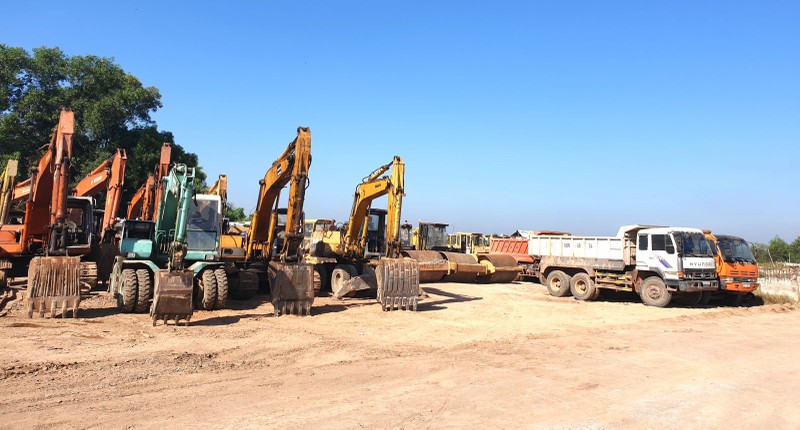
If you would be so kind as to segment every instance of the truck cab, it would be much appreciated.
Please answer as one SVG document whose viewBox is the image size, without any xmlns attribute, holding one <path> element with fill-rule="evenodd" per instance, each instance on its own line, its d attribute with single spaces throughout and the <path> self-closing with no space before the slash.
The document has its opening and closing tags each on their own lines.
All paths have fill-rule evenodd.
<svg viewBox="0 0 800 430">
<path fill-rule="evenodd" d="M 725 235 L 715 235 L 709 230 L 704 230 L 705 236 L 709 243 L 716 262 L 716 271 L 720 284 L 720 291 L 736 296 L 733 301 L 739 301 L 743 296 L 759 288 L 758 279 L 758 266 L 747 241 L 737 236 Z"/>
<path fill-rule="evenodd" d="M 635 261 L 637 272 L 654 272 L 662 278 L 669 289 L 682 292 L 692 292 L 716 290 L 718 286 L 713 252 L 702 231 L 696 228 L 680 227 L 658 227 L 643 229 L 636 231 L 636 239 Z"/>
</svg>

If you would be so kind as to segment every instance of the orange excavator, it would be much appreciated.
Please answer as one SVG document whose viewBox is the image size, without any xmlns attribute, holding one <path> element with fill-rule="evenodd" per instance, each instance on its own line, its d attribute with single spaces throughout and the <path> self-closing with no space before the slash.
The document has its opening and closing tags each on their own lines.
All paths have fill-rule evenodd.
<svg viewBox="0 0 800 430">
<path fill-rule="evenodd" d="M 95 229 L 99 234 L 95 239 L 92 249 L 82 267 L 81 279 L 83 283 L 87 282 L 92 287 L 99 281 L 104 283 L 108 281 L 113 267 L 115 257 L 118 253 L 118 246 L 114 243 L 116 235 L 115 227 L 116 217 L 121 203 L 127 157 L 124 149 L 117 149 L 115 155 L 103 162 L 76 185 L 72 192 L 74 196 L 91 198 L 101 192 L 106 191 L 104 211 L 95 211 Z M 102 220 L 97 218 L 102 214 Z"/>
<path fill-rule="evenodd" d="M 313 265 L 301 263 L 303 234 L 303 207 L 309 169 L 311 162 L 311 135 L 308 128 L 299 127 L 295 138 L 268 170 L 261 182 L 257 206 L 246 241 L 244 257 L 236 266 L 258 273 L 267 272 L 272 301 L 276 315 L 296 313 L 309 315 L 314 298 Z M 281 190 L 289 184 L 289 198 L 281 248 L 274 256 L 272 250 L 275 242 L 278 223 L 278 207 Z"/>
<path fill-rule="evenodd" d="M 127 219 L 150 221 L 155 221 L 158 210 L 158 203 L 163 195 L 163 183 L 162 179 L 169 174 L 169 170 L 171 159 L 171 148 L 170 144 L 165 142 L 162 145 L 159 164 L 155 167 L 155 173 L 149 175 L 146 181 L 137 191 L 132 198 L 128 205 Z"/>
<path fill-rule="evenodd" d="M 40 160 L 31 170 L 31 178 L 27 183 L 28 190 L 23 224 L 5 224 L 0 227 L 0 265 L 4 279 L 24 276 L 27 267 L 27 291 L 24 302 L 29 318 L 37 311 L 42 317 L 48 311 L 52 317 L 59 311 L 65 317 L 70 309 L 76 317 L 80 299 L 80 281 L 81 265 L 80 256 L 89 252 L 93 241 L 93 206 L 90 198 L 68 197 L 69 172 L 72 156 L 72 138 L 74 131 L 74 113 L 63 108 L 51 140 Z"/>
</svg>

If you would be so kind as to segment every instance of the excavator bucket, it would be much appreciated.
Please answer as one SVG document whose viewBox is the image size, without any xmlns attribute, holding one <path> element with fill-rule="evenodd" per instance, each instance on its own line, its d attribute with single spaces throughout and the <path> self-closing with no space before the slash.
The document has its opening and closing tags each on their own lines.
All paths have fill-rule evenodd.
<svg viewBox="0 0 800 430">
<path fill-rule="evenodd" d="M 314 274 L 313 265 L 300 263 L 286 263 L 271 261 L 269 265 L 268 274 L 272 302 L 276 316 L 287 314 L 310 315 L 314 297 Z"/>
<path fill-rule="evenodd" d="M 485 266 L 488 273 L 484 276 L 479 276 L 477 281 L 483 283 L 509 283 L 515 280 L 522 270 L 517 261 L 512 255 L 506 254 L 483 254 L 478 256 L 479 263 Z"/>
<path fill-rule="evenodd" d="M 390 311 L 395 309 L 416 311 L 420 289 L 419 285 L 421 272 L 420 265 L 415 259 L 391 259 L 387 258 L 380 260 L 375 270 L 378 289 L 377 294 L 377 299 L 384 311 Z"/>
<path fill-rule="evenodd" d="M 487 267 L 479 263 L 476 257 L 470 254 L 465 254 L 453 252 L 440 252 L 447 260 L 449 267 L 448 275 L 444 277 L 443 282 L 456 282 L 467 283 L 474 282 L 478 276 L 483 276 L 487 274 Z"/>
<path fill-rule="evenodd" d="M 193 311 L 193 272 L 190 270 L 177 270 L 171 271 L 165 269 L 156 271 L 155 278 L 155 292 L 150 314 L 154 327 L 160 319 L 166 324 L 170 319 L 174 320 L 176 326 L 180 320 L 185 320 L 185 326 L 189 324 Z"/>
<path fill-rule="evenodd" d="M 36 311 L 43 318 L 47 312 L 53 318 L 58 311 L 62 317 L 66 317 L 68 311 L 72 310 L 73 317 L 77 317 L 80 300 L 80 285 L 81 263 L 79 257 L 53 256 L 55 257 L 34 257 L 29 264 L 27 294 L 24 301 L 27 315 L 30 319 Z"/>
<path fill-rule="evenodd" d="M 439 251 L 419 250 L 408 250 L 402 251 L 402 255 L 418 262 L 419 272 L 419 283 L 429 283 L 441 281 L 444 276 L 448 274 L 449 268 L 448 262 Z"/>
</svg>

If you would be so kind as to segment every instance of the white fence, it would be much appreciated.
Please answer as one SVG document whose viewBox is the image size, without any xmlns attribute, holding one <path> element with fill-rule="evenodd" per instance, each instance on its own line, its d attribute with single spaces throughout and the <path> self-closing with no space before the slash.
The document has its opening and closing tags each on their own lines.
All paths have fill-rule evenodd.
<svg viewBox="0 0 800 430">
<path fill-rule="evenodd" d="M 760 290 L 765 293 L 772 294 L 778 294 L 787 296 L 800 301 L 800 270 L 796 269 L 772 269 L 770 270 L 760 270 L 759 275 Z"/>
</svg>

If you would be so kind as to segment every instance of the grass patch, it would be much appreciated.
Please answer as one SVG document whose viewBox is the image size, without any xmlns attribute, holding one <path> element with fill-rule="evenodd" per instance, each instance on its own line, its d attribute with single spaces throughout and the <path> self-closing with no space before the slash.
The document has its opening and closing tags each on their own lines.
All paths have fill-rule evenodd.
<svg viewBox="0 0 800 430">
<path fill-rule="evenodd" d="M 765 304 L 798 304 L 798 299 L 782 294 L 769 293 L 763 292 L 759 289 L 753 293 Z"/>
</svg>

